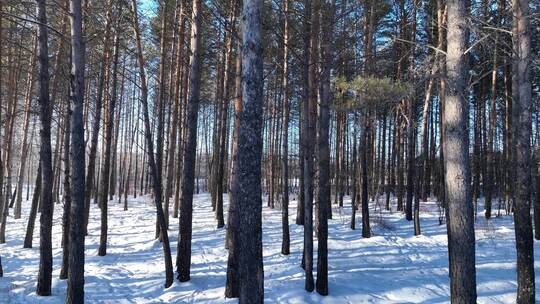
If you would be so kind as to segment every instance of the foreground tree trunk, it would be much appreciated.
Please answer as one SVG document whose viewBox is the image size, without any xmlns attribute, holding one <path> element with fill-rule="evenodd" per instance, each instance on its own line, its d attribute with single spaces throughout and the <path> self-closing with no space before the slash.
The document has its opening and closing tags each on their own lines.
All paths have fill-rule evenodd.
<svg viewBox="0 0 540 304">
<path fill-rule="evenodd" d="M 448 88 L 446 92 L 446 104 L 443 116 L 444 134 L 444 165 L 447 208 L 448 249 L 449 253 L 451 299 L 453 303 L 476 303 L 475 244 L 473 204 L 471 202 L 469 148 L 468 131 L 466 122 L 468 118 L 467 79 L 469 70 L 465 51 L 468 47 L 469 33 L 467 21 L 468 17 L 468 9 L 467 0 L 450 0 L 447 4 L 448 9 L 447 70 Z"/>
<path fill-rule="evenodd" d="M 316 289 L 319 294 L 328 296 L 328 212 L 331 207 L 330 163 L 329 123 L 330 117 L 331 85 L 331 76 L 332 54 L 331 47 L 334 17 L 334 1 L 325 1 L 323 8 L 323 29 L 321 45 L 322 64 L 321 83 L 321 95 L 319 107 L 317 130 L 318 135 L 317 139 L 318 183 L 318 201 L 317 216 L 318 222 L 317 237 L 318 241 L 317 272 Z"/>
<path fill-rule="evenodd" d="M 513 14 L 514 18 L 513 39 L 513 52 L 514 56 L 513 69 L 514 96 L 513 106 L 515 149 L 515 167 L 516 176 L 514 217 L 517 255 L 517 280 L 518 284 L 517 297 L 517 303 L 535 303 L 534 251 L 530 205 L 531 197 L 530 188 L 531 184 L 530 167 L 531 107 L 531 94 L 532 90 L 530 78 L 530 47 L 531 43 L 529 35 L 529 0 L 513 0 Z"/>
<path fill-rule="evenodd" d="M 39 87 L 38 100 L 40 108 L 40 119 L 41 123 L 40 136 L 40 163 L 42 170 L 41 205 L 40 228 L 40 262 L 37 287 L 36 293 L 41 296 L 47 296 L 51 294 L 52 267 L 52 232 L 53 200 L 52 196 L 53 180 L 52 163 L 51 140 L 51 108 L 49 96 L 49 70 L 48 47 L 48 32 L 46 6 L 46 0 L 37 0 L 38 32 L 38 48 L 39 68 L 38 85 Z"/>
<path fill-rule="evenodd" d="M 244 0 L 241 22 L 242 34 L 242 90 L 243 106 L 238 133 L 237 162 L 235 169 L 236 180 L 232 187 L 232 198 L 238 208 L 239 217 L 238 238 L 240 290 L 239 297 L 240 303 L 263 303 L 264 296 L 262 246 L 262 200 L 261 177 L 262 139 L 261 133 L 262 123 L 263 87 L 262 34 L 262 18 L 263 0 Z"/>
<path fill-rule="evenodd" d="M 305 6 L 305 12 L 306 18 L 311 18 L 310 22 L 311 26 L 310 30 L 306 34 L 310 34 L 309 45 L 308 77 L 307 78 L 308 97 L 303 105 L 303 134 L 304 182 L 304 240 L 303 263 L 305 274 L 305 289 L 310 292 L 314 290 L 313 267 L 313 192 L 314 162 L 314 150 L 312 145 L 315 141 L 315 134 L 317 94 L 317 69 L 318 55 L 317 50 L 319 42 L 318 36 L 319 32 L 319 14 L 320 0 L 311 1 L 307 0 Z"/>
<path fill-rule="evenodd" d="M 236 60 L 236 67 L 235 88 L 236 94 L 234 108 L 235 106 L 233 140 L 231 158 L 231 164 L 229 194 L 229 203 L 227 225 L 226 247 L 228 250 L 227 275 L 225 296 L 229 298 L 235 298 L 239 297 L 239 273 L 238 266 L 239 261 L 238 240 L 239 218 L 238 209 L 236 205 L 236 201 L 232 199 L 232 191 L 231 187 L 236 183 L 236 172 L 238 149 L 238 132 L 240 124 L 240 117 L 242 110 L 242 93 L 241 70 L 242 59 L 240 55 L 241 51 L 241 42 L 239 38 L 238 43 L 238 54 Z"/>
<path fill-rule="evenodd" d="M 184 151 L 182 184 L 180 202 L 179 230 L 177 263 L 178 279 L 182 282 L 190 281 L 191 251 L 192 227 L 192 209 L 194 186 L 195 172 L 197 133 L 197 123 L 200 93 L 200 72 L 201 40 L 200 36 L 201 30 L 201 0 L 193 0 L 192 20 L 191 45 L 189 91 L 189 98 L 187 108 L 187 136 Z"/>
<path fill-rule="evenodd" d="M 71 28 L 71 41 L 72 53 L 71 97 L 73 104 L 73 111 L 71 115 L 71 154 L 72 158 L 71 165 L 71 193 L 72 203 L 70 215 L 69 242 L 68 281 L 66 303 L 84 303 L 84 265 L 85 257 L 84 253 L 85 231 L 85 172 L 85 155 L 84 122 L 83 114 L 85 90 L 84 76 L 85 70 L 85 44 L 83 38 L 81 0 L 71 0 L 70 8 Z"/>
</svg>

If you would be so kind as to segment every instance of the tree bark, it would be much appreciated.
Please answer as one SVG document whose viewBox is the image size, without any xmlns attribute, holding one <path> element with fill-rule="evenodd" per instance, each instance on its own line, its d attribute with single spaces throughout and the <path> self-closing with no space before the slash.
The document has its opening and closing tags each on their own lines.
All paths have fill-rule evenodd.
<svg viewBox="0 0 540 304">
<path fill-rule="evenodd" d="M 243 105 L 238 133 L 238 144 L 236 174 L 236 181 L 232 186 L 233 199 L 238 209 L 239 218 L 238 237 L 240 290 L 239 297 L 239 303 L 263 303 L 264 295 L 264 285 L 262 241 L 262 209 L 261 172 L 262 142 L 261 131 L 262 127 L 263 83 L 262 26 L 263 0 L 244 0 L 241 22 L 242 34 L 242 91 Z"/>
<path fill-rule="evenodd" d="M 516 143 L 514 147 L 515 153 L 515 167 L 516 176 L 514 216 L 517 257 L 517 280 L 518 284 L 517 297 L 517 303 L 535 303 L 535 286 L 534 251 L 530 205 L 531 194 L 530 189 L 531 182 L 530 171 L 530 147 L 531 125 L 531 99 L 532 87 L 530 79 L 531 43 L 529 33 L 529 0 L 513 0 L 512 12 L 514 17 L 513 34 L 513 83 L 517 84 L 513 88 L 513 96 L 515 96 L 513 103 L 514 129 L 514 136 Z"/>
<path fill-rule="evenodd" d="M 331 207 L 330 163 L 329 130 L 331 92 L 331 80 L 332 52 L 331 48 L 333 31 L 335 5 L 334 1 L 325 1 L 323 5 L 323 11 L 324 13 L 322 18 L 323 26 L 321 46 L 321 55 L 323 63 L 321 77 L 321 96 L 319 105 L 318 122 L 317 126 L 318 140 L 317 144 L 318 152 L 318 206 L 317 211 L 318 222 L 317 237 L 318 241 L 317 272 L 316 289 L 319 294 L 324 295 L 328 295 L 328 211 Z"/>
<path fill-rule="evenodd" d="M 449 85 L 446 92 L 446 102 L 443 116 L 444 134 L 444 164 L 446 195 L 448 206 L 447 224 L 448 234 L 448 245 L 450 264 L 450 277 L 451 301 L 457 303 L 476 303 L 475 242 L 473 206 L 471 202 L 469 150 L 469 141 L 467 125 L 468 114 L 467 87 L 467 81 L 469 69 L 465 51 L 468 47 L 469 34 L 468 25 L 468 0 L 449 0 L 447 4 L 448 15 L 447 60 L 447 77 Z"/>
<path fill-rule="evenodd" d="M 39 23 L 38 28 L 38 44 L 39 72 L 38 81 L 39 91 L 38 100 L 40 108 L 40 120 L 41 124 L 40 135 L 40 142 L 41 146 L 40 155 L 40 159 L 42 170 L 41 204 L 40 227 L 40 262 L 37 287 L 36 293 L 41 296 L 47 296 L 51 294 L 52 267 L 52 220 L 53 214 L 52 183 L 53 179 L 52 164 L 51 141 L 51 109 L 49 95 L 49 70 L 48 47 L 48 32 L 46 6 L 47 0 L 37 0 L 37 14 Z"/>
<path fill-rule="evenodd" d="M 233 138 L 232 144 L 231 163 L 229 197 L 229 205 L 227 223 L 226 247 L 229 252 L 227 266 L 227 272 L 225 296 L 229 298 L 234 298 L 239 297 L 240 288 L 239 285 L 239 252 L 238 248 L 239 236 L 239 213 L 237 205 L 237 201 L 233 199 L 232 192 L 232 187 L 236 182 L 236 168 L 238 160 L 238 134 L 240 126 L 240 118 L 242 110 L 242 88 L 241 75 L 242 67 L 241 46 L 242 41 L 238 41 L 238 54 L 236 60 L 236 67 L 235 88 L 236 94 L 234 106 L 235 110 Z"/>
<path fill-rule="evenodd" d="M 67 273 L 69 265 L 69 230 L 71 218 L 70 219 L 70 214 L 72 202 L 71 198 L 70 173 L 70 152 L 71 108 L 68 100 L 65 110 L 64 132 L 63 151 L 64 173 L 64 180 L 63 184 L 64 190 L 63 199 L 64 201 L 62 223 L 62 246 L 63 250 L 62 261 L 62 265 L 59 277 L 61 279 L 67 279 Z"/>
<path fill-rule="evenodd" d="M 84 303 L 84 266 L 85 260 L 84 247 L 86 227 L 85 216 L 85 155 L 84 122 L 83 118 L 85 79 L 85 44 L 83 38 L 81 0 L 71 0 L 70 8 L 71 30 L 71 46 L 72 50 L 71 55 L 72 68 L 71 83 L 71 97 L 73 104 L 71 119 L 71 155 L 72 159 L 71 164 L 71 189 L 72 203 L 70 215 L 69 240 L 68 281 L 66 303 Z"/>
<path fill-rule="evenodd" d="M 191 46 L 189 85 L 189 98 L 187 106 L 187 136 L 184 151 L 182 184 L 180 202 L 179 231 L 178 244 L 177 265 L 178 279 L 182 282 L 190 281 L 191 252 L 193 199 L 195 172 L 197 133 L 197 126 L 200 92 L 200 80 L 201 32 L 201 0 L 194 0 L 192 11 Z"/>
</svg>

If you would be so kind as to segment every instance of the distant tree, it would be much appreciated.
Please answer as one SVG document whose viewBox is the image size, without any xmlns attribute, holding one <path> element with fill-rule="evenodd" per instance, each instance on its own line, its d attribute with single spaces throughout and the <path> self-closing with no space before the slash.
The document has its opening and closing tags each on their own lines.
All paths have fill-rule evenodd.
<svg viewBox="0 0 540 304">
<path fill-rule="evenodd" d="M 140 82 L 141 92 L 141 98 L 143 113 L 144 132 L 148 164 L 152 177 L 152 185 L 154 193 L 154 198 L 156 209 L 158 225 L 160 226 L 160 233 L 164 257 L 166 278 L 165 283 L 166 288 L 171 286 L 173 282 L 173 273 L 172 260 L 168 235 L 162 203 L 162 187 L 161 176 L 157 174 L 157 168 L 154 154 L 152 134 L 150 123 L 150 119 L 148 107 L 148 88 L 146 75 L 144 54 L 142 46 L 142 41 L 138 15 L 137 4 L 137 0 L 131 0 L 132 23 L 136 44 Z"/>
</svg>

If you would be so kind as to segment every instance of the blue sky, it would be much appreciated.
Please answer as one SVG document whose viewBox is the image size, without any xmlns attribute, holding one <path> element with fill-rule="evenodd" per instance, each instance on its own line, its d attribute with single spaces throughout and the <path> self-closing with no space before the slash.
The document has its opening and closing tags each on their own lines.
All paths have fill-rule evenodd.
<svg viewBox="0 0 540 304">
<path fill-rule="evenodd" d="M 155 0 L 140 0 L 140 5 L 139 9 L 142 14 L 146 15 L 150 14 L 154 14 L 155 10 L 157 6 L 157 1 Z"/>
</svg>

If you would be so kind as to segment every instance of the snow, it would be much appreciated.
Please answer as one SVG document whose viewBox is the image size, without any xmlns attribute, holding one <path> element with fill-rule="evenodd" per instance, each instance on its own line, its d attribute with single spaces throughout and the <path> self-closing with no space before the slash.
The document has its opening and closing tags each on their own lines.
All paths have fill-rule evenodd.
<svg viewBox="0 0 540 304">
<path fill-rule="evenodd" d="M 376 205 L 371 206 L 373 237 L 364 240 L 361 236 L 361 215 L 357 214 L 357 230 L 350 230 L 350 203 L 347 199 L 343 208 L 333 207 L 334 218 L 329 222 L 329 296 L 323 297 L 314 292 L 304 292 L 304 273 L 300 268 L 303 228 L 294 224 L 296 213 L 296 201 L 290 203 L 291 253 L 288 257 L 281 254 L 281 210 L 263 207 L 263 228 L 265 287 L 265 303 L 449 303 L 448 262 L 445 225 L 439 225 L 437 207 L 434 202 L 422 202 L 421 214 L 422 236 L 413 236 L 413 223 L 406 221 L 400 212 L 381 211 Z M 92 204 L 89 235 L 86 239 L 85 298 L 87 303 L 235 303 L 237 300 L 224 298 L 227 252 L 224 248 L 225 229 L 217 229 L 208 194 L 198 194 L 194 199 L 192 265 L 190 282 L 182 283 L 175 281 L 171 288 L 164 289 L 164 270 L 161 244 L 155 240 L 155 210 L 150 197 L 129 198 L 129 211 L 123 211 L 123 206 L 116 201 L 109 201 L 109 232 L 107 256 L 97 257 L 99 238 L 99 209 Z M 6 237 L 8 241 L 0 247 L 5 278 L 0 278 L 0 303 L 64 303 L 66 282 L 58 279 L 62 253 L 60 245 L 62 204 L 54 205 L 53 252 L 54 259 L 52 297 L 39 297 L 34 294 L 39 263 L 39 221 L 36 225 L 33 249 L 22 249 L 30 202 L 24 202 L 22 219 L 14 220 L 11 215 L 8 219 Z M 476 222 L 476 250 L 478 303 L 515 303 L 516 284 L 515 263 L 516 255 L 512 216 L 501 216 L 488 221 L 479 213 Z M 174 262 L 178 229 L 177 219 L 172 219 L 169 232 Z M 539 243 L 535 242 L 535 261 L 539 260 Z M 540 264 L 536 261 L 535 267 L 538 274 Z"/>
</svg>

